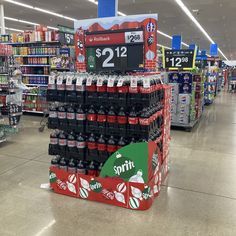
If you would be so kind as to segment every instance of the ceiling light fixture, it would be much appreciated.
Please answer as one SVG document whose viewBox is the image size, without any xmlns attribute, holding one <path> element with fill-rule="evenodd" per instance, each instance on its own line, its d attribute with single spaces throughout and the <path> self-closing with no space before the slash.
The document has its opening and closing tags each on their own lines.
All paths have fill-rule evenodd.
<svg viewBox="0 0 236 236">
<path fill-rule="evenodd" d="M 12 28 L 5 27 L 6 31 L 7 30 L 18 32 L 24 32 L 24 30 L 23 30 Z"/>
<path fill-rule="evenodd" d="M 5 19 L 6 20 L 18 22 L 26 24 L 32 25 L 36 26 L 41 24 L 39 24 L 34 22 L 22 20 L 20 19 L 9 17 L 4 17 Z M 58 30 L 58 28 L 50 26 L 47 26 L 47 28 L 55 30 Z"/>
<path fill-rule="evenodd" d="M 61 14 L 54 12 L 44 9 L 36 7 L 26 4 L 21 3 L 16 1 L 10 0 L 3 0 L 6 2 L 10 3 L 24 7 L 28 8 L 41 12 L 55 16 L 69 20 L 73 21 L 77 20 L 74 18 L 70 18 L 72 17 L 65 16 Z"/>
<path fill-rule="evenodd" d="M 179 6 L 184 12 L 195 24 L 206 37 L 213 45 L 215 43 L 213 39 L 210 36 L 200 24 L 192 14 L 188 8 L 186 7 L 182 1 L 183 0 L 175 0 L 176 2 Z M 224 54 L 220 49 L 219 47 L 218 50 L 226 60 L 228 60 L 226 56 Z"/>
</svg>

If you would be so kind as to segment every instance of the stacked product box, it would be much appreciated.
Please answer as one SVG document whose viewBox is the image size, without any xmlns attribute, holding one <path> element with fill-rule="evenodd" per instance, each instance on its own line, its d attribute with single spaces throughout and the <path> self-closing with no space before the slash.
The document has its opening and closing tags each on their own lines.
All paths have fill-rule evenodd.
<svg viewBox="0 0 236 236">
<path fill-rule="evenodd" d="M 195 101 L 196 118 L 197 119 L 199 119 L 201 116 L 203 111 L 204 105 L 204 79 L 203 75 L 199 74 L 195 74 L 193 80 L 196 84 Z"/>
<path fill-rule="evenodd" d="M 51 107 L 49 113 L 48 127 L 54 130 L 50 137 L 49 154 L 55 157 L 51 160 L 50 177 L 51 187 L 55 192 L 80 198 L 103 202 L 132 209 L 143 210 L 150 207 L 154 198 L 159 194 L 161 182 L 168 173 L 168 153 L 170 138 L 170 111 L 171 87 L 167 85 L 162 85 L 160 80 L 154 76 L 102 76 L 74 73 L 60 73 L 49 78 L 47 97 L 48 101 L 55 102 Z"/>
<path fill-rule="evenodd" d="M 184 72 L 178 73 L 180 72 L 175 72 L 173 73 L 169 73 L 169 84 L 171 85 L 172 89 L 171 110 L 171 121 L 172 125 L 175 124 L 182 124 L 182 125 L 186 124 L 186 125 L 196 120 L 195 100 L 196 84 L 193 80 L 193 74 L 191 73 Z"/>
</svg>

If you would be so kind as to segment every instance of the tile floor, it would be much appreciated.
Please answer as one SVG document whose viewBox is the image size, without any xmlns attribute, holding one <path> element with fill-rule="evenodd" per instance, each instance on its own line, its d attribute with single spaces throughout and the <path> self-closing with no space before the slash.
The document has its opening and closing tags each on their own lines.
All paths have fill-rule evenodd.
<svg viewBox="0 0 236 236">
<path fill-rule="evenodd" d="M 22 123 L 24 127 L 19 134 L 15 136 L 8 142 L 0 145 L 0 236 L 12 235 L 21 236 L 77 235 L 96 236 L 116 235 L 169 236 L 217 236 L 236 235 L 236 105 L 236 95 L 224 93 L 220 95 L 212 106 L 206 108 L 200 124 L 191 132 L 172 131 L 171 156 L 171 169 L 168 179 L 162 187 L 161 193 L 150 210 L 142 212 L 138 212 L 107 205 L 75 199 L 55 194 L 47 190 L 40 189 L 40 184 L 48 182 L 48 170 L 50 157 L 46 154 L 50 132 L 46 129 L 43 134 L 38 132 L 40 117 L 25 116 Z"/>
</svg>

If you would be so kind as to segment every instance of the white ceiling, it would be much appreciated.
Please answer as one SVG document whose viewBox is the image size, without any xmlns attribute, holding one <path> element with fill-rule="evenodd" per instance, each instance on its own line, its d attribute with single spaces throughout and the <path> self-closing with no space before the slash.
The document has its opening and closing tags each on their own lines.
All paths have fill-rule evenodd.
<svg viewBox="0 0 236 236">
<path fill-rule="evenodd" d="M 210 43 L 195 25 L 190 20 L 179 7 L 174 0 L 119 0 L 119 11 L 120 11 L 128 15 L 134 14 L 157 13 L 159 14 L 159 30 L 160 30 L 170 35 L 178 34 L 182 34 L 183 41 L 189 44 L 191 43 L 195 43 L 200 46 L 201 49 L 209 49 Z M 184 4 L 191 10 L 195 9 L 199 9 L 199 14 L 192 13 L 215 42 L 219 44 L 220 48 L 229 59 L 236 59 L 236 28 L 234 24 L 236 19 L 235 13 L 236 11 L 236 0 L 183 0 Z M 76 19 L 95 18 L 97 15 L 97 6 L 87 0 L 22 0 L 18 0 L 20 2 L 59 13 Z M 55 27 L 59 24 L 73 27 L 73 22 L 54 16 L 32 10 L 3 1 L 5 8 L 5 16 L 30 21 Z M 20 29 L 32 29 L 32 26 L 27 26 L 27 24 L 6 20 L 6 26 L 8 27 Z M 170 46 L 172 42 L 167 38 L 158 34 L 158 42 L 163 45 Z"/>
</svg>

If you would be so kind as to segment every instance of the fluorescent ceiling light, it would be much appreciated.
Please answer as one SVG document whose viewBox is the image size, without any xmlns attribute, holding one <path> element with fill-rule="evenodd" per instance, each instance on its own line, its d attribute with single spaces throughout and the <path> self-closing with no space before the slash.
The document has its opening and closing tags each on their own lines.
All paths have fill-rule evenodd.
<svg viewBox="0 0 236 236">
<path fill-rule="evenodd" d="M 11 0 L 4 0 L 4 1 L 15 4 L 16 5 L 17 5 L 28 8 L 33 9 L 34 7 L 30 5 L 26 4 Z"/>
<path fill-rule="evenodd" d="M 39 24 L 34 22 L 22 20 L 20 19 L 9 17 L 4 17 L 5 19 L 6 20 L 18 22 L 26 24 L 32 25 L 36 26 L 41 24 Z M 58 30 L 58 28 L 50 26 L 47 26 L 47 28 L 55 30 Z"/>
<path fill-rule="evenodd" d="M 168 39 L 173 39 L 171 38 L 173 37 L 159 30 L 157 30 L 157 34 L 158 33 L 164 36 L 165 37 L 170 38 Z"/>
<path fill-rule="evenodd" d="M 74 21 L 77 19 L 73 18 L 66 16 L 63 15 L 55 12 L 40 8 L 36 7 L 26 4 L 21 3 L 16 1 L 10 0 L 3 0 L 6 2 L 10 3 L 24 7 L 28 8 L 41 12 L 51 15 L 55 16 L 69 20 Z"/>
<path fill-rule="evenodd" d="M 119 11 L 118 10 L 118 14 L 122 16 L 128 16 L 126 14 Z"/>
<path fill-rule="evenodd" d="M 188 8 L 186 7 L 182 1 L 183 0 L 175 0 L 176 2 L 185 13 L 195 24 L 206 37 L 213 45 L 215 43 L 213 39 L 210 36 L 200 24 L 192 14 Z M 226 56 L 224 54 L 220 49 L 220 47 L 218 50 L 226 60 L 228 60 Z"/>
<path fill-rule="evenodd" d="M 5 27 L 6 30 L 14 31 L 19 32 L 25 32 L 23 30 L 12 28 Z"/>
<path fill-rule="evenodd" d="M 98 1 L 92 0 L 87 0 L 90 2 L 96 5 L 98 5 Z"/>
</svg>

